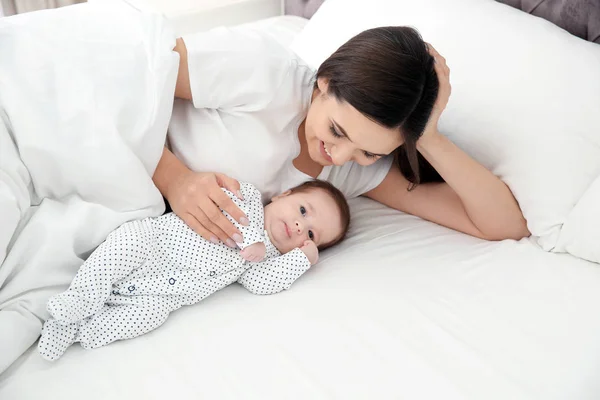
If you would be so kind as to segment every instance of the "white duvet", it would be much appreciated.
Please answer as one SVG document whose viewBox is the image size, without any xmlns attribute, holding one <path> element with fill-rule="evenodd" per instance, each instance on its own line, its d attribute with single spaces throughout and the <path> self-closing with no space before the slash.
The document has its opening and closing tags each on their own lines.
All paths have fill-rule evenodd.
<svg viewBox="0 0 600 400">
<path fill-rule="evenodd" d="M 49 296 L 66 288 L 85 257 L 116 227 L 128 220 L 161 214 L 165 203 L 150 179 L 161 155 L 171 111 L 179 56 L 173 52 L 175 35 L 158 15 L 141 12 L 124 2 L 104 0 L 83 5 L 7 18 L 0 18 L 0 240 L 0 261 L 7 255 L 0 269 L 0 372 L 35 342 L 40 332 L 42 322 L 47 316 L 45 305 Z"/>
</svg>

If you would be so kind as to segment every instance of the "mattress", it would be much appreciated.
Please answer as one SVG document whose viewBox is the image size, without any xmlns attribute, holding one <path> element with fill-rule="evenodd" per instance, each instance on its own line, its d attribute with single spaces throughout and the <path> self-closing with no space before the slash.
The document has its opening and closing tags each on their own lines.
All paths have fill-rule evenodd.
<svg viewBox="0 0 600 400">
<path fill-rule="evenodd" d="M 600 267 L 569 255 L 544 253 L 532 240 L 486 242 L 387 208 L 367 199 L 351 200 L 353 220 L 348 240 L 322 254 L 320 263 L 300 278 L 290 290 L 274 296 L 256 296 L 234 284 L 198 304 L 175 311 L 162 327 L 141 337 L 88 351 L 75 344 L 55 364 L 42 360 L 34 345 L 0 376 L 0 399 L 189 399 L 389 399 L 580 399 L 600 399 L 600 382 L 596 377 L 600 364 L 600 321 L 596 308 L 600 301 Z M 282 17 L 262 22 L 262 28 L 287 41 L 303 27 L 298 18 Z"/>
</svg>

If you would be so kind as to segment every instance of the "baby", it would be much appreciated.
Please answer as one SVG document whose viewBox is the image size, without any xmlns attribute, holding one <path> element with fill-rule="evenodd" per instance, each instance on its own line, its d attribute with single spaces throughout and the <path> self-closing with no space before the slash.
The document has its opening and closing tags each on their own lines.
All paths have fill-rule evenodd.
<svg viewBox="0 0 600 400">
<path fill-rule="evenodd" d="M 315 180 L 304 183 L 273 198 L 271 203 L 263 208 L 260 192 L 248 183 L 241 183 L 242 201 L 229 191 L 223 190 L 247 216 L 251 224 L 243 226 L 224 213 L 243 235 L 243 243 L 238 243 L 239 249 L 233 249 L 221 244 L 207 241 L 193 231 L 175 214 L 169 213 L 159 217 L 126 223 L 111 233 L 83 264 L 67 291 L 51 298 L 47 307 L 52 317 L 44 325 L 38 347 L 40 353 L 45 359 L 56 360 L 75 342 L 80 342 L 85 349 L 97 348 L 117 340 L 134 338 L 162 325 L 170 313 L 184 305 L 197 303 L 211 294 L 237 281 L 254 294 L 273 294 L 289 288 L 296 279 L 318 261 L 318 251 L 334 245 L 343 239 L 348 229 L 350 217 L 348 205 L 341 192 L 327 182 Z"/>
</svg>

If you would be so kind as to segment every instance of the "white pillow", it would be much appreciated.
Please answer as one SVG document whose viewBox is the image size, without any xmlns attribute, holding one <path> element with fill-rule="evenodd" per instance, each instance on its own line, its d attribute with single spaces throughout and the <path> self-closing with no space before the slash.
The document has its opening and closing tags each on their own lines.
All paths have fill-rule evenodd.
<svg viewBox="0 0 600 400">
<path fill-rule="evenodd" d="M 598 176 L 572 210 L 562 228 L 558 243 L 554 250 L 568 252 L 582 258 L 593 261 L 600 262 L 600 176 Z"/>
<path fill-rule="evenodd" d="M 452 96 L 440 123 L 440 130 L 509 185 L 521 206 L 531 231 L 545 250 L 569 251 L 568 243 L 578 240 L 575 231 L 583 235 L 592 230 L 584 227 L 573 228 L 569 237 L 558 247 L 562 227 L 569 219 L 571 211 L 600 173 L 600 46 L 573 36 L 549 22 L 491 0 L 373 0 L 366 2 L 349 2 L 342 0 L 327 0 L 293 43 L 292 48 L 313 67 L 317 68 L 322 61 L 353 35 L 375 26 L 404 25 L 415 27 L 446 59 L 451 70 Z M 585 213 L 576 223 L 600 226 L 600 220 L 587 219 Z M 593 255 L 592 260 L 600 262 L 598 252 L 580 252 Z M 598 209 L 600 202 L 590 202 L 589 207 Z"/>
</svg>

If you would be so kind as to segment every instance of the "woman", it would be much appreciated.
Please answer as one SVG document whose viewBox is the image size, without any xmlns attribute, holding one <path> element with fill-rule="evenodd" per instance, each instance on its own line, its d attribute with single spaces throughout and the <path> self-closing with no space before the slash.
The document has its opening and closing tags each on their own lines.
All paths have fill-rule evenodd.
<svg viewBox="0 0 600 400">
<path fill-rule="evenodd" d="M 322 64 L 316 74 L 272 38 L 246 28 L 196 34 L 178 39 L 175 49 L 181 56 L 176 91 L 176 101 L 169 136 L 172 151 L 166 147 L 153 178 L 156 185 L 178 215 L 201 236 L 212 241 L 220 240 L 232 246 L 240 234 L 218 209 L 224 209 L 243 225 L 248 220 L 219 189 L 225 187 L 236 192 L 240 184 L 229 176 L 253 182 L 262 192 L 273 193 L 309 177 L 329 180 L 349 197 L 363 195 L 396 209 L 474 236 L 490 240 L 519 239 L 529 235 L 525 220 L 513 195 L 504 183 L 439 133 L 437 124 L 450 96 L 449 70 L 444 59 L 410 27 L 384 27 L 365 31 L 348 41 Z"/>
</svg>

